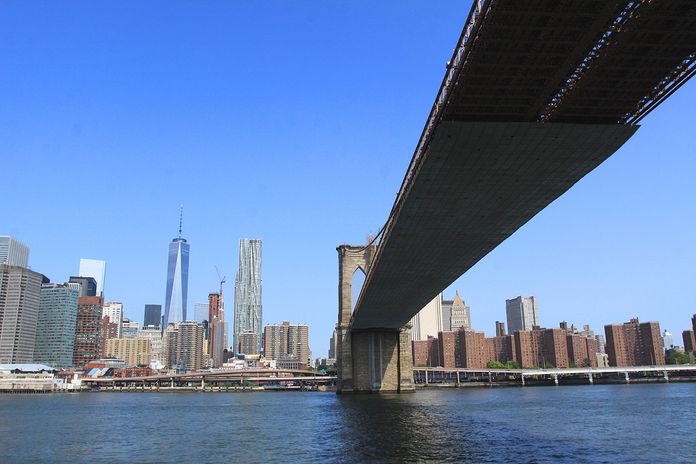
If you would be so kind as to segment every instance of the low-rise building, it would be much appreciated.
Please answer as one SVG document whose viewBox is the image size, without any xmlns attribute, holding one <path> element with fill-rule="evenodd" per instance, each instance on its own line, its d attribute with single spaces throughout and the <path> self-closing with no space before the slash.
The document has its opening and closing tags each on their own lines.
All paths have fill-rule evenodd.
<svg viewBox="0 0 696 464">
<path fill-rule="evenodd" d="M 0 391 L 14 391 L 39 392 L 52 391 L 54 383 L 54 370 L 52 367 L 40 364 L 0 364 Z"/>
</svg>

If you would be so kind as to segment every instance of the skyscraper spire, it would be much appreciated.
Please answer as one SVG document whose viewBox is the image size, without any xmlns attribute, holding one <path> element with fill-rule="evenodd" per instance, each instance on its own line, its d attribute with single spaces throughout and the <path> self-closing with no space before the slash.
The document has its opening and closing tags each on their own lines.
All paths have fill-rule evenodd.
<svg viewBox="0 0 696 464">
<path fill-rule="evenodd" d="M 178 237 L 181 238 L 182 232 L 183 213 L 183 205 L 181 205 L 180 208 L 180 218 L 179 229 L 179 233 Z"/>
</svg>

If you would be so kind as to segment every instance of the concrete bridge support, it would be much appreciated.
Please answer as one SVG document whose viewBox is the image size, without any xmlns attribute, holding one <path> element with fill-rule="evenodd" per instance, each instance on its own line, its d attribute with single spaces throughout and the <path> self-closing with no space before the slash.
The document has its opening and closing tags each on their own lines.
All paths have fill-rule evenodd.
<svg viewBox="0 0 696 464">
<path fill-rule="evenodd" d="M 355 271 L 360 268 L 366 275 L 375 250 L 375 245 L 360 247 L 342 245 L 337 248 L 339 255 L 339 309 L 337 329 L 337 393 L 364 392 L 397 392 L 414 391 L 413 374 L 413 363 L 411 350 L 410 335 L 403 330 L 383 329 L 351 330 L 352 308 L 352 278 Z"/>
</svg>

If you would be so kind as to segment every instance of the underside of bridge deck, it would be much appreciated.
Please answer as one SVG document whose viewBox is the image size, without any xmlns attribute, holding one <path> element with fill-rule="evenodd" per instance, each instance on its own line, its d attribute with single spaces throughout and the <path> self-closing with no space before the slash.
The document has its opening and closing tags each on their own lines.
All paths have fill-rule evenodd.
<svg viewBox="0 0 696 464">
<path fill-rule="evenodd" d="M 635 133 L 637 126 L 614 124 L 603 125 L 550 123 L 445 121 L 440 124 L 396 215 L 391 229 L 382 241 L 352 321 L 352 329 L 382 328 L 399 329 L 436 294 L 445 288 L 528 221 L 611 155 Z"/>
</svg>

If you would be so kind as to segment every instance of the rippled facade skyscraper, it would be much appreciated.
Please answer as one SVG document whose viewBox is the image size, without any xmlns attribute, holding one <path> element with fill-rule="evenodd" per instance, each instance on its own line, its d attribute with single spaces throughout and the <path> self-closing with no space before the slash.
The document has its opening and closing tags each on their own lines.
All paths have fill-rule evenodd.
<svg viewBox="0 0 696 464">
<path fill-rule="evenodd" d="M 241 353 L 240 340 L 240 333 L 253 333 L 256 338 L 256 353 L 260 352 L 262 341 L 262 314 L 261 255 L 262 245 L 261 240 L 247 239 L 241 239 L 239 247 L 239 264 L 235 284 L 233 347 L 235 353 Z"/>
<path fill-rule="evenodd" d="M 169 246 L 168 265 L 164 320 L 165 328 L 167 323 L 179 323 L 187 320 L 187 296 L 190 247 L 186 240 L 181 235 L 181 217 L 180 219 L 179 236 L 171 241 Z"/>
</svg>

